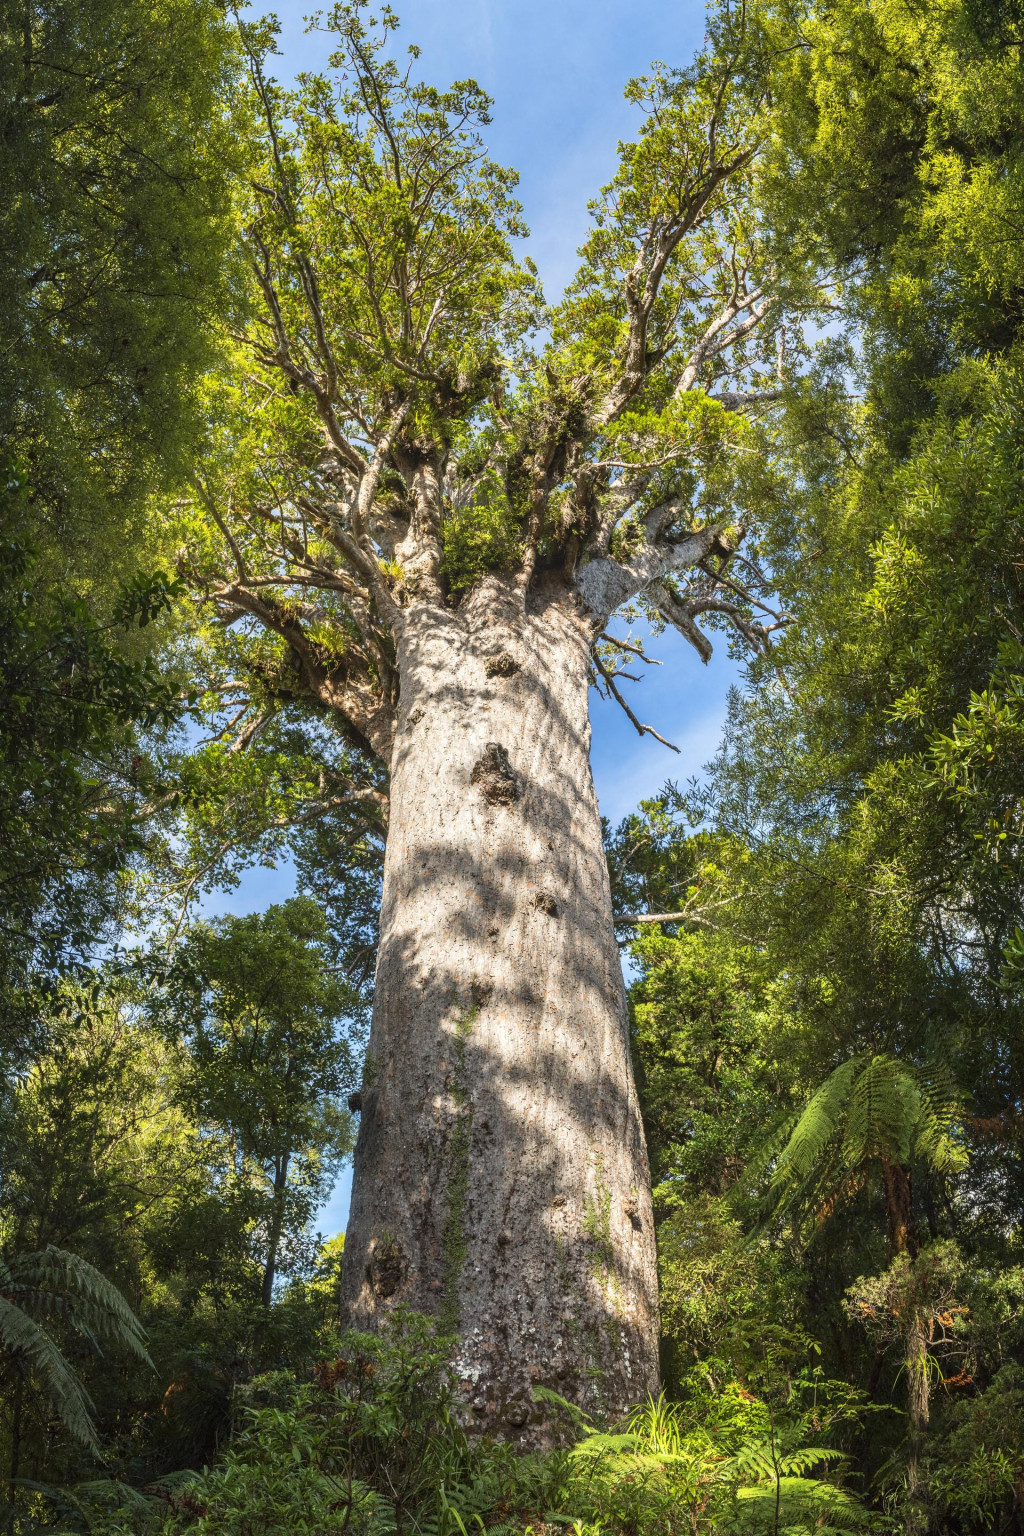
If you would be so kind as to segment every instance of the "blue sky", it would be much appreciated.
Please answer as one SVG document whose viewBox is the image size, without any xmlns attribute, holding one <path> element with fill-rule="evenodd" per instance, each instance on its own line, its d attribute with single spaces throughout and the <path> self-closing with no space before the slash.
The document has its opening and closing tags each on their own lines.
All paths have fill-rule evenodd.
<svg viewBox="0 0 1024 1536">
<path fill-rule="evenodd" d="M 396 46 L 419 45 L 422 77 L 442 86 L 455 79 L 474 77 L 495 101 L 488 141 L 493 158 L 520 170 L 520 195 L 531 234 L 526 248 L 537 264 L 548 299 L 556 299 L 576 267 L 575 253 L 587 230 L 587 202 L 614 173 L 617 143 L 634 133 L 639 115 L 622 99 L 626 81 L 659 59 L 671 65 L 687 62 L 703 37 L 704 7 L 691 0 L 469 0 L 393 0 L 402 22 Z M 682 749 L 678 757 L 650 737 L 639 738 L 618 707 L 592 695 L 593 768 L 601 809 L 614 823 L 671 778 L 683 781 L 696 775 L 715 751 L 724 718 L 727 689 L 738 673 L 720 645 L 707 668 L 681 638 L 672 633 L 652 641 L 648 650 L 665 664 L 647 669 L 643 683 L 621 685 L 635 713 Z M 325 36 L 305 33 L 306 4 L 255 5 L 250 13 L 276 12 L 283 26 L 276 72 L 283 81 L 299 70 L 323 68 L 328 45 Z M 207 911 L 255 911 L 291 893 L 291 871 L 284 869 L 251 871 L 239 888 L 207 904 Z M 318 1222 L 331 1235 L 345 1226 L 351 1174 L 347 1169 Z"/>
</svg>

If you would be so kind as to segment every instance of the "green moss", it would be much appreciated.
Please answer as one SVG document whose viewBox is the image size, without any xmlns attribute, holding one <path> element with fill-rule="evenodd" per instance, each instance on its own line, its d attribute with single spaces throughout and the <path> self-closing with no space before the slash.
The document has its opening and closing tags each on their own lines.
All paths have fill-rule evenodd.
<svg viewBox="0 0 1024 1536">
<path fill-rule="evenodd" d="M 603 1159 L 597 1155 L 594 1160 L 595 1184 L 593 1197 L 586 1200 L 584 1208 L 583 1231 L 594 1247 L 596 1264 L 600 1270 L 611 1265 L 613 1258 L 610 1228 L 611 1192 L 603 1181 Z"/>
</svg>

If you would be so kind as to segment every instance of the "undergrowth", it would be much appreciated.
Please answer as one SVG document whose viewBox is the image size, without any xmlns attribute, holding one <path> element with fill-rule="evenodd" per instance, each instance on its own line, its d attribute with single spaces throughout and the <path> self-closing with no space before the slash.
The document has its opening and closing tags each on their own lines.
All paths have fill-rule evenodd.
<svg viewBox="0 0 1024 1536">
<path fill-rule="evenodd" d="M 536 1413 L 548 1422 L 554 1449 L 525 1455 L 507 1444 L 467 1435 L 459 1413 L 458 1383 L 449 1368 L 450 1343 L 422 1316 L 397 1313 L 384 1336 L 341 1334 L 337 1356 L 319 1362 L 310 1381 L 280 1371 L 255 1380 L 238 1400 L 235 1433 L 215 1464 L 200 1473 L 178 1475 L 141 1492 L 116 1483 L 95 1482 L 61 1494 L 56 1529 L 96 1536 L 475 1536 L 558 1536 L 700 1536 L 704 1533 L 795 1536 L 877 1530 L 877 1521 L 843 1480 L 842 1440 L 862 1411 L 843 1384 L 825 1381 L 814 1369 L 786 1376 L 757 1394 L 705 1361 L 684 1383 L 679 1402 L 649 1401 L 619 1425 L 597 1425 L 565 1399 L 540 1387 L 535 1391 Z M 52 1503 L 46 1527 L 54 1531 Z"/>
</svg>

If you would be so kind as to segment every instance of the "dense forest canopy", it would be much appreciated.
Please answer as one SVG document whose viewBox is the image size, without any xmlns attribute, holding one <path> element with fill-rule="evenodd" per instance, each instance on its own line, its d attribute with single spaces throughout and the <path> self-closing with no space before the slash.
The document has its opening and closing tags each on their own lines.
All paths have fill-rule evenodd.
<svg viewBox="0 0 1024 1536">
<path fill-rule="evenodd" d="M 522 251 L 515 175 L 486 154 L 490 103 L 475 82 L 426 83 L 391 14 L 343 4 L 322 19 L 323 68 L 279 84 L 273 22 L 197 0 L 9 0 L 0 30 L 2 160 L 0 718 L 0 1471 L 10 1532 L 524 1532 L 564 1523 L 597 1536 L 880 1530 L 956 1534 L 1024 1530 L 1024 920 L 1020 863 L 1024 769 L 1024 356 L 1024 15 L 1013 0 L 720 0 L 700 48 L 627 85 L 640 125 L 596 199 L 576 278 L 554 306 Z M 685 636 L 697 668 L 728 647 L 743 667 L 714 764 L 602 829 L 588 763 L 590 686 L 622 705 L 622 729 L 655 733 L 629 683 L 666 625 Z M 298 894 L 253 916 L 203 916 L 203 895 L 282 855 L 294 861 Z M 314 1215 L 354 1148 L 356 1184 L 347 1234 L 324 1240 Z"/>
</svg>

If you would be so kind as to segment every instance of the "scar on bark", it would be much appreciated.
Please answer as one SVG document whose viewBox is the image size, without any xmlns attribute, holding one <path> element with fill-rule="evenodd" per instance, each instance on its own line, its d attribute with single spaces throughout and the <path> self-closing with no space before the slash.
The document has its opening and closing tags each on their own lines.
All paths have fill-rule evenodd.
<svg viewBox="0 0 1024 1536">
<path fill-rule="evenodd" d="M 424 713 L 423 709 L 417 706 L 409 713 L 408 720 L 409 725 L 414 726 L 423 718 Z"/>
<path fill-rule="evenodd" d="M 510 653 L 503 651 L 488 658 L 485 662 L 484 670 L 487 677 L 508 677 L 513 675 L 521 669 L 520 665 Z"/>
<path fill-rule="evenodd" d="M 393 1237 L 385 1237 L 374 1245 L 374 1250 L 368 1266 L 368 1272 L 372 1287 L 377 1296 L 387 1299 L 394 1295 L 400 1287 L 405 1275 L 405 1258 Z"/>
<path fill-rule="evenodd" d="M 553 918 L 557 918 L 559 914 L 559 906 L 554 897 L 545 891 L 537 891 L 532 898 L 532 904 L 536 909 Z"/>
<path fill-rule="evenodd" d="M 499 743 L 487 743 L 482 756 L 473 767 L 469 782 L 479 786 L 487 804 L 510 807 L 515 804 L 521 793 L 519 779 L 512 769 L 507 750 Z"/>
</svg>

